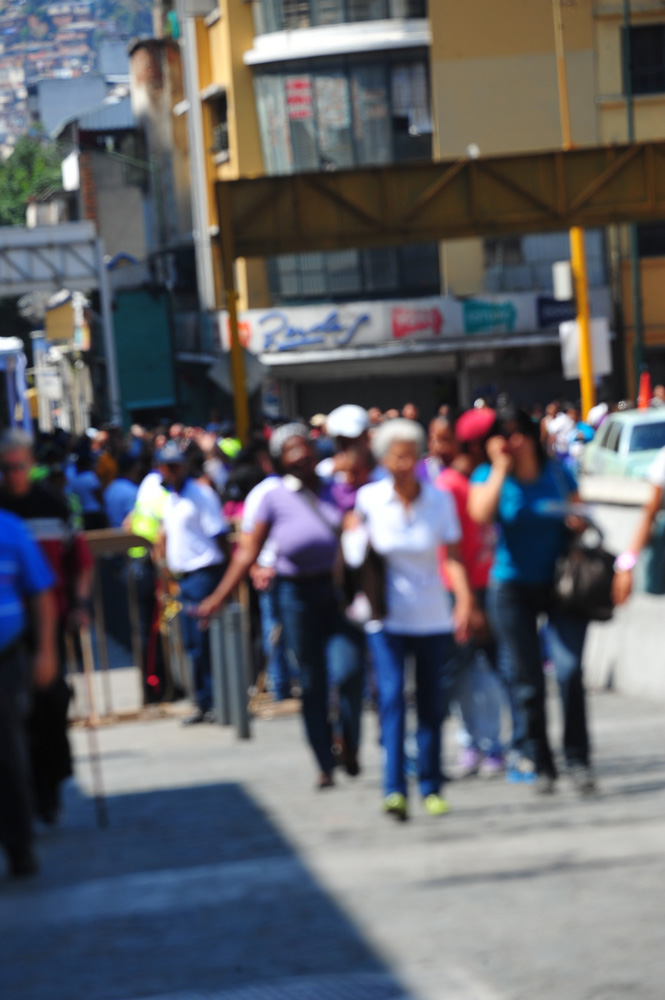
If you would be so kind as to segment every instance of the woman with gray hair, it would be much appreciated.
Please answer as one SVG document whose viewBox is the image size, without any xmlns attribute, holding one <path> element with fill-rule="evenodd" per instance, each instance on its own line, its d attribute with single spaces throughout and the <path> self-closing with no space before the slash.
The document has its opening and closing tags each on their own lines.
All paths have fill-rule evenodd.
<svg viewBox="0 0 665 1000">
<path fill-rule="evenodd" d="M 442 796 L 441 733 L 449 689 L 453 678 L 454 636 L 465 642 L 473 600 L 460 554 L 460 527 L 453 496 L 417 479 L 416 468 L 426 445 L 424 430 L 414 421 L 398 418 L 384 424 L 373 434 L 372 449 L 390 477 L 360 488 L 355 509 L 366 526 L 370 545 L 384 559 L 386 571 L 385 615 L 382 621 L 371 622 L 366 632 L 376 674 L 384 760 L 384 811 L 402 821 L 408 816 L 404 752 L 405 718 L 404 673 L 407 656 L 415 658 L 419 786 L 426 813 L 435 816 L 445 814 L 450 806 Z M 455 599 L 443 588 L 436 556 L 442 545 L 446 546 L 445 570 Z"/>
<path fill-rule="evenodd" d="M 200 615 L 208 617 L 220 608 L 252 566 L 267 540 L 276 553 L 275 598 L 286 645 L 296 662 L 300 673 L 306 733 L 319 767 L 318 787 L 327 788 L 333 785 L 332 733 L 328 718 L 328 678 L 337 687 L 344 740 L 344 764 L 349 775 L 357 775 L 363 676 L 363 634 L 343 616 L 338 603 L 333 574 L 338 552 L 338 536 L 343 514 L 335 504 L 329 486 L 322 483 L 316 475 L 316 456 L 306 425 L 290 423 L 275 430 L 270 441 L 271 453 L 282 475 L 281 483 L 263 496 L 255 516 L 253 533 L 244 536 L 219 587 L 199 606 Z"/>
</svg>

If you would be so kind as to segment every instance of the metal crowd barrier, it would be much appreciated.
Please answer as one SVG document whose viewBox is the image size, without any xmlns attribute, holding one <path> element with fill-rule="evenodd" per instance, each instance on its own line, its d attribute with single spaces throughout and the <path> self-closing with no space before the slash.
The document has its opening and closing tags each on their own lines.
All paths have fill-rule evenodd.
<svg viewBox="0 0 665 1000">
<path fill-rule="evenodd" d="M 247 587 L 240 587 L 239 600 L 228 604 L 209 622 L 214 712 L 220 726 L 234 725 L 239 740 L 251 738 L 248 695 L 252 677 L 251 637 Z M 87 714 L 95 719 L 114 715 L 101 570 L 101 563 L 104 558 L 123 556 L 127 570 L 131 562 L 128 551 L 136 547 L 151 548 L 145 539 L 128 532 L 116 529 L 98 529 L 84 533 L 94 558 L 93 614 L 102 694 L 103 711 L 98 713 L 94 688 L 89 677 L 91 656 L 85 658 Z M 191 665 L 183 647 L 179 616 L 183 609 L 177 597 L 166 593 L 163 604 L 166 629 L 162 633 L 168 683 L 171 688 L 176 684 L 191 696 L 194 686 Z M 138 707 L 144 708 L 144 673 L 136 582 L 131 572 L 126 572 L 127 596 L 132 658 L 137 669 L 139 686 Z"/>
</svg>

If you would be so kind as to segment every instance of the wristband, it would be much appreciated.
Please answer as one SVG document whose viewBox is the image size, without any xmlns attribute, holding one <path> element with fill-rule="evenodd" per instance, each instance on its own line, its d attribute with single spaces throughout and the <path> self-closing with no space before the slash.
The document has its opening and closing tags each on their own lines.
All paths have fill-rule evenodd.
<svg viewBox="0 0 665 1000">
<path fill-rule="evenodd" d="M 633 570 L 637 561 L 637 554 L 632 551 L 625 551 L 618 556 L 615 561 L 614 567 L 616 571 L 629 572 Z"/>
</svg>

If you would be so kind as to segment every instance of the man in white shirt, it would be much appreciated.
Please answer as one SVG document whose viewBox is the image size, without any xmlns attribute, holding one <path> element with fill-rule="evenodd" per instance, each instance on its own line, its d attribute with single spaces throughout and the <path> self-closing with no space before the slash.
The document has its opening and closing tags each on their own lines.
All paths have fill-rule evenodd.
<svg viewBox="0 0 665 1000">
<path fill-rule="evenodd" d="M 191 659 L 194 677 L 196 707 L 193 713 L 182 721 L 186 725 L 215 721 L 212 705 L 212 687 L 209 638 L 208 633 L 201 630 L 197 616 L 189 612 L 215 589 L 220 580 L 227 554 L 226 536 L 230 528 L 223 514 L 220 499 L 212 489 L 205 489 L 190 477 L 186 457 L 177 442 L 173 441 L 166 444 L 159 455 L 159 462 L 163 470 L 163 482 L 169 492 L 164 507 L 163 520 L 167 569 L 180 584 L 180 596 L 184 609 L 181 621 L 185 648 Z"/>
</svg>

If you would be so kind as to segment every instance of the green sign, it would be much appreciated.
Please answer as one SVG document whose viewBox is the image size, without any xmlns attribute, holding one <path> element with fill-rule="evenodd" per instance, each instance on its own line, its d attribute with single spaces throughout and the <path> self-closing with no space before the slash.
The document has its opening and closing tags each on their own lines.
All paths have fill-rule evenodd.
<svg viewBox="0 0 665 1000">
<path fill-rule="evenodd" d="M 484 332 L 500 332 L 509 333 L 514 331 L 517 318 L 517 310 L 513 302 L 496 302 L 477 300 L 468 300 L 463 303 L 464 328 L 466 333 L 473 334 Z"/>
</svg>

